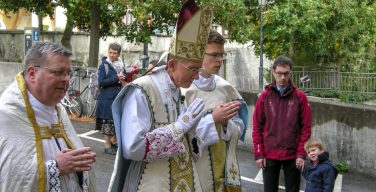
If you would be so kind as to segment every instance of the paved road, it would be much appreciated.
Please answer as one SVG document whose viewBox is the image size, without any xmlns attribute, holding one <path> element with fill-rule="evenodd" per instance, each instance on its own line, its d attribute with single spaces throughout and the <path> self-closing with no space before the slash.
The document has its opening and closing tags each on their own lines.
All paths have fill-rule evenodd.
<svg viewBox="0 0 376 192">
<path fill-rule="evenodd" d="M 103 153 L 103 136 L 98 132 L 94 131 L 94 123 L 81 122 L 73 121 L 73 124 L 86 146 L 90 146 L 97 154 L 97 161 L 94 165 L 94 169 L 96 177 L 96 186 L 98 192 L 106 192 L 110 179 L 112 173 L 115 156 L 109 155 Z M 257 168 L 253 159 L 253 154 L 249 151 L 238 149 L 238 157 L 242 179 L 243 192 L 263 192 L 262 175 L 259 168 Z M 376 185 L 375 178 L 371 178 L 366 176 L 352 173 L 346 173 L 345 175 L 338 177 L 335 191 L 350 192 L 372 192 L 376 191 Z M 301 190 L 304 191 L 304 179 L 302 179 L 301 186 Z M 281 172 L 280 184 L 283 185 L 283 173 Z M 284 192 L 284 187 L 280 186 L 280 191 Z"/>
</svg>

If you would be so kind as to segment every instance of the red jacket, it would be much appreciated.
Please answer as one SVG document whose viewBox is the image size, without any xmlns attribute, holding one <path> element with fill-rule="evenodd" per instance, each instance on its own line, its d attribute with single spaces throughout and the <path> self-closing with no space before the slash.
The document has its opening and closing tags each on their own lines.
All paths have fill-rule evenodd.
<svg viewBox="0 0 376 192">
<path fill-rule="evenodd" d="M 298 157 L 305 158 L 306 154 L 304 150 L 304 143 L 310 138 L 311 132 L 311 126 L 312 120 L 310 108 L 307 97 L 303 92 L 299 90 L 290 82 L 283 94 L 280 94 L 277 89 L 275 82 L 273 82 L 265 87 L 265 89 L 258 98 L 254 111 L 253 118 L 253 130 L 252 134 L 254 147 L 254 153 L 255 159 L 265 158 L 277 160 L 285 160 L 294 159 Z"/>
</svg>

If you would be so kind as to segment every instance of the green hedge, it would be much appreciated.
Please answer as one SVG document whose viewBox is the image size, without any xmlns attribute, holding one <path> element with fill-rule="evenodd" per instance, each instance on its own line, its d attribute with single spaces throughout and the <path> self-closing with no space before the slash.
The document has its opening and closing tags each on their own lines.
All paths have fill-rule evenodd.
<svg viewBox="0 0 376 192">
<path fill-rule="evenodd" d="M 313 90 L 307 95 L 325 98 L 336 98 L 340 99 L 340 101 L 348 103 L 355 103 L 360 104 L 366 101 L 375 100 L 376 100 L 376 93 L 372 93 L 352 92 L 342 92 L 335 89 L 327 89 L 323 90 Z"/>
</svg>

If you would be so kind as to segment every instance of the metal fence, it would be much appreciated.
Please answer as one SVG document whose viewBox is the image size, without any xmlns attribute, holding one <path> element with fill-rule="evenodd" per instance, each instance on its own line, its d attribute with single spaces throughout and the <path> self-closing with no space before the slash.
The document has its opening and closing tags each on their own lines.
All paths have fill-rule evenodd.
<svg viewBox="0 0 376 192">
<path fill-rule="evenodd" d="M 334 89 L 345 92 L 359 92 L 372 93 L 376 93 L 376 73 L 361 73 L 345 72 L 341 72 L 332 70 L 330 71 L 292 71 L 292 81 L 297 85 L 302 88 L 313 89 Z M 310 81 L 305 83 L 300 83 L 299 79 L 307 74 L 310 78 Z"/>
</svg>

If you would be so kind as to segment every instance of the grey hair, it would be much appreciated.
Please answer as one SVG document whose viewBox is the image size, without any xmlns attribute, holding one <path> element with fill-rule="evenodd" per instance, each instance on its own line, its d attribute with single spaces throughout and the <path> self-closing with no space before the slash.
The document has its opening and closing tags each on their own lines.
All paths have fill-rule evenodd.
<svg viewBox="0 0 376 192">
<path fill-rule="evenodd" d="M 24 60 L 25 70 L 30 66 L 45 66 L 48 62 L 48 57 L 56 55 L 61 55 L 67 57 L 71 57 L 72 53 L 61 45 L 56 43 L 50 42 L 39 42 L 37 43 L 36 43 L 28 50 Z"/>
<path fill-rule="evenodd" d="M 117 43 L 112 43 L 109 45 L 109 49 L 111 49 L 117 51 L 119 55 L 121 52 L 121 45 Z"/>
</svg>

